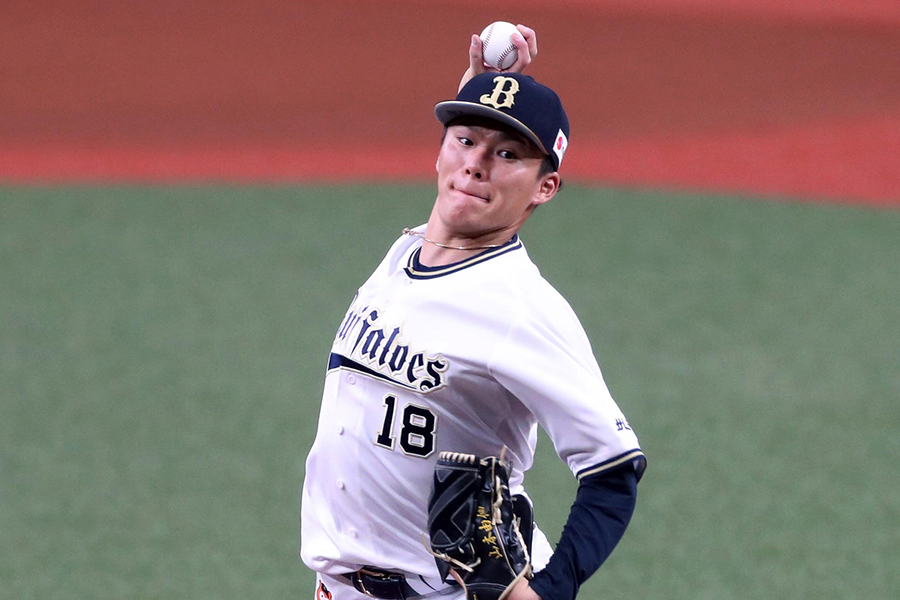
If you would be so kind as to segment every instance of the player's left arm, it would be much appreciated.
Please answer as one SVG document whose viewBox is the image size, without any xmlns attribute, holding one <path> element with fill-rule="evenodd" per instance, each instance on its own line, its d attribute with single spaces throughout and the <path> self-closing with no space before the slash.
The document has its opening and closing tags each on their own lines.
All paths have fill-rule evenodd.
<svg viewBox="0 0 900 600">
<path fill-rule="evenodd" d="M 592 475 L 582 480 L 558 545 L 546 567 L 536 573 L 530 582 L 524 579 L 509 593 L 508 600 L 570 600 L 575 598 L 581 585 L 594 573 L 609 556 L 624 534 L 635 508 L 637 491 L 637 477 L 632 463 L 628 463 L 613 471 Z"/>
<path fill-rule="evenodd" d="M 512 41 L 517 51 L 517 58 L 513 66 L 504 72 L 511 72 L 522 73 L 527 68 L 538 53 L 537 38 L 535 31 L 529 27 L 519 24 L 516 29 L 520 32 L 512 37 Z M 459 84 L 458 91 L 473 77 L 482 73 L 495 70 L 485 65 L 482 50 L 482 41 L 479 35 L 473 34 L 470 41 L 469 52 L 469 66 L 463 75 Z"/>
<path fill-rule="evenodd" d="M 567 463 L 579 480 L 579 487 L 559 543 L 544 568 L 536 573 L 528 591 L 537 593 L 542 600 L 573 600 L 581 586 L 606 560 L 623 536 L 635 510 L 638 484 L 647 463 L 636 437 L 607 389 L 585 334 L 569 306 L 554 301 L 554 295 L 544 297 L 528 309 L 532 317 L 548 306 L 552 315 L 543 320 L 523 319 L 513 327 L 491 360 L 491 371 L 496 379 L 532 412 L 552 440 L 558 455 Z"/>
</svg>

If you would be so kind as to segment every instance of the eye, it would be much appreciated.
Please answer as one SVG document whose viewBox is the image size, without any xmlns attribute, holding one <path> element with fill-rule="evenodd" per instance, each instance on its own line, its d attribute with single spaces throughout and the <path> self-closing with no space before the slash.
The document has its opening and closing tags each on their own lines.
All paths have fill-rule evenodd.
<svg viewBox="0 0 900 600">
<path fill-rule="evenodd" d="M 498 154 L 501 158 L 508 160 L 514 160 L 518 158 L 517 154 L 513 151 L 505 149 L 499 151 Z"/>
<path fill-rule="evenodd" d="M 471 139 L 461 136 L 457 138 L 462 145 L 469 146 L 475 145 L 474 144 Z"/>
</svg>

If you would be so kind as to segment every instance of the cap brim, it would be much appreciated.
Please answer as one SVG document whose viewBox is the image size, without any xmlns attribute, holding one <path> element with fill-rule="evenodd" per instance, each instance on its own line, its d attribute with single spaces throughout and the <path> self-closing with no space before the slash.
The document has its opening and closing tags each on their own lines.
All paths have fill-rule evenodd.
<svg viewBox="0 0 900 600">
<path fill-rule="evenodd" d="M 474 116 L 483 117 L 500 122 L 509 126 L 521 133 L 532 142 L 546 155 L 550 154 L 535 133 L 522 122 L 499 110 L 491 107 L 471 102 L 453 100 L 441 102 L 435 105 L 435 115 L 442 124 L 446 125 L 456 118 L 463 116 Z"/>
</svg>

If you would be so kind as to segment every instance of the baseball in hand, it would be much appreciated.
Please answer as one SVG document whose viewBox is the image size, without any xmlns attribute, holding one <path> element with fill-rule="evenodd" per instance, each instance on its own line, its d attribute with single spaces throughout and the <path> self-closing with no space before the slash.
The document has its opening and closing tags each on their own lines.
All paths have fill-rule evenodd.
<svg viewBox="0 0 900 600">
<path fill-rule="evenodd" d="M 483 59 L 486 65 L 501 71 L 510 68 L 515 62 L 517 58 L 517 50 L 512 41 L 512 36 L 519 31 L 513 23 L 498 21 L 487 26 L 481 33 Z"/>
</svg>

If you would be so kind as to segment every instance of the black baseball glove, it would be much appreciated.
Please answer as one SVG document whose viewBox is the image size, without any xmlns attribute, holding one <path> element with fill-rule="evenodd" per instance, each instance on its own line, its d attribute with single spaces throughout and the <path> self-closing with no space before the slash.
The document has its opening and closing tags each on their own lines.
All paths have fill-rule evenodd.
<svg viewBox="0 0 900 600">
<path fill-rule="evenodd" d="M 446 580 L 448 573 L 465 589 L 468 600 L 502 600 L 521 578 L 531 578 L 530 548 L 533 519 L 530 501 L 524 496 L 510 497 L 507 465 L 501 457 L 479 458 L 470 454 L 442 452 L 435 468 L 432 491 L 428 506 L 428 525 L 431 541 L 431 549 L 442 577 Z"/>
</svg>

